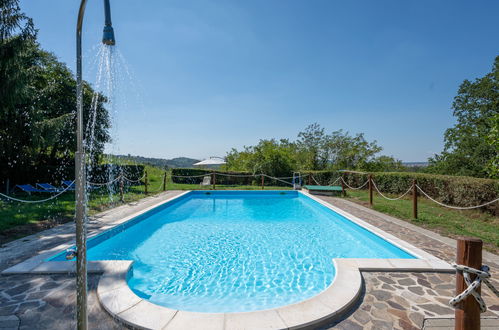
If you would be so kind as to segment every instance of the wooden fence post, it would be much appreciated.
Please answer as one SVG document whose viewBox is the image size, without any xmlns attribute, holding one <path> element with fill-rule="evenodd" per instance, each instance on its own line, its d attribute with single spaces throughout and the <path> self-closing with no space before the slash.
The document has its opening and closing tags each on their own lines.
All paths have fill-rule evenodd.
<svg viewBox="0 0 499 330">
<path fill-rule="evenodd" d="M 123 202 L 124 202 L 124 180 L 123 175 L 122 173 L 120 180 L 120 201 Z"/>
<path fill-rule="evenodd" d="M 455 315 L 455 330 L 480 330 L 480 310 L 479 305 L 473 296 L 469 295 L 456 306 Z M 468 266 L 479 270 L 482 265 L 482 240 L 474 238 L 459 238 L 457 241 L 457 249 L 456 264 Z M 457 271 L 456 278 L 456 294 L 463 292 L 467 286 L 465 283 L 462 271 Z M 471 281 L 475 279 L 476 275 L 470 273 Z M 476 290 L 480 295 L 480 286 Z"/>
<path fill-rule="evenodd" d="M 264 177 L 265 176 L 261 175 L 261 187 L 263 191 L 264 189 Z"/>
<path fill-rule="evenodd" d="M 145 194 L 148 194 L 148 176 L 147 171 L 143 171 L 145 172 L 145 177 L 144 184 Z"/>
<path fill-rule="evenodd" d="M 416 219 L 418 218 L 418 198 L 417 183 L 416 179 L 413 179 L 413 218 Z"/>
<path fill-rule="evenodd" d="M 372 206 L 373 206 L 373 189 L 372 174 L 369 174 L 368 177 L 369 195 L 369 205 Z"/>
<path fill-rule="evenodd" d="M 212 189 L 215 190 L 216 188 L 216 175 L 214 171 L 212 174 Z"/>
<path fill-rule="evenodd" d="M 167 175 L 167 173 L 165 170 L 163 180 L 163 191 L 166 191 Z"/>
<path fill-rule="evenodd" d="M 340 178 L 342 190 L 343 197 L 347 196 L 346 195 L 346 187 L 344 183 L 343 176 L 342 174 L 340 177 Z"/>
</svg>

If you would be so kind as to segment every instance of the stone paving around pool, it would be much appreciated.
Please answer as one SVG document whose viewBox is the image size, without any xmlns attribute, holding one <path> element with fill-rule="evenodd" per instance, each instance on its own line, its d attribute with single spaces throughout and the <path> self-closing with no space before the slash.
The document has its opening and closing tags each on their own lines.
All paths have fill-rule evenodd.
<svg viewBox="0 0 499 330">
<path fill-rule="evenodd" d="M 323 328 L 326 329 L 420 329 L 435 318 L 452 317 L 455 311 L 448 306 L 448 301 L 454 293 L 455 276 L 451 274 L 424 272 L 362 272 L 364 283 L 363 293 L 356 307 L 341 320 Z M 0 329 L 75 329 L 74 317 L 76 296 L 74 275 L 9 275 L 0 277 Z M 444 260 L 451 261 L 455 259 L 455 242 L 411 225 L 339 198 L 320 197 L 324 200 L 395 236 L 400 238 Z M 7 244 L 0 248 L 0 271 L 73 238 L 74 224 L 66 224 Z M 170 191 L 141 201 L 99 214 L 90 221 L 89 231 L 94 230 L 156 203 L 182 193 L 175 191 Z M 96 288 L 100 275 L 89 275 L 89 329 L 121 329 L 126 328 L 113 319 L 101 308 L 96 295 Z M 482 288 L 482 294 L 489 309 L 481 318 L 499 318 L 499 299 L 492 296 L 488 288 Z M 495 285 L 499 288 L 499 257 L 485 252 L 483 261 L 491 267 Z"/>
</svg>

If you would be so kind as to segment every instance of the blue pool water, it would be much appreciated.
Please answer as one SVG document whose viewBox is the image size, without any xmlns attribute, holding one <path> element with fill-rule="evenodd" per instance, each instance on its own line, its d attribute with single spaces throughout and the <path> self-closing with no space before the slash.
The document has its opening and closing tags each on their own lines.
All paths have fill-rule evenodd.
<svg viewBox="0 0 499 330">
<path fill-rule="evenodd" d="M 238 312 L 267 309 L 300 301 L 318 294 L 330 285 L 335 275 L 332 258 L 414 258 L 413 256 L 350 221 L 310 198 L 294 191 L 278 192 L 191 192 L 174 201 L 158 207 L 108 232 L 91 239 L 88 243 L 88 260 L 134 260 L 133 274 L 129 279 L 128 284 L 136 294 L 154 303 L 176 309 L 201 312 Z M 65 256 L 59 255 L 54 259 L 63 260 Z"/>
</svg>

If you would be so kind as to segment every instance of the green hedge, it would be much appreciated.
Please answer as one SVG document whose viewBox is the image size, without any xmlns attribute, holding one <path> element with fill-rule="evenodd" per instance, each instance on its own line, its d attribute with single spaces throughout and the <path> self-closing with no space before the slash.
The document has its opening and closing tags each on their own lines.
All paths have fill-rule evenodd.
<svg viewBox="0 0 499 330">
<path fill-rule="evenodd" d="M 102 183 L 107 182 L 114 178 L 118 177 L 122 173 L 127 178 L 131 180 L 137 180 L 143 177 L 144 173 L 144 165 L 125 165 L 105 164 L 94 166 L 90 172 L 88 176 L 88 181 L 98 183 Z M 132 185 L 139 184 L 137 183 L 133 183 Z M 124 183 L 130 184 L 128 181 Z"/>
<path fill-rule="evenodd" d="M 55 166 L 49 165 L 37 166 L 33 166 L 29 172 L 25 173 L 23 177 L 16 180 L 10 180 L 10 186 L 11 190 L 16 184 L 24 184 L 49 183 L 59 186 L 63 180 L 74 180 L 75 168 L 73 164 L 66 166 Z M 92 167 L 87 176 L 87 180 L 91 182 L 108 182 L 112 178 L 118 176 L 122 170 L 126 177 L 133 179 L 137 179 L 143 176 L 144 172 L 144 165 L 126 165 L 100 164 Z"/>
<path fill-rule="evenodd" d="M 203 180 L 203 176 L 210 176 L 213 172 L 213 170 L 200 169 L 184 168 L 173 168 L 172 171 L 172 182 L 180 184 L 200 184 Z M 220 174 L 215 176 L 216 184 L 225 185 L 253 185 L 257 184 L 257 180 L 260 177 L 246 176 L 225 176 Z M 234 175 L 252 175 L 252 173 L 244 172 L 228 172 L 214 171 L 220 173 Z M 190 177 L 188 178 L 178 177 L 174 176 L 199 176 L 194 178 Z"/>
<path fill-rule="evenodd" d="M 341 174 L 340 172 L 332 171 L 302 171 L 300 172 L 303 177 L 303 185 L 309 185 L 307 184 L 315 185 L 318 183 L 321 185 L 332 185 Z M 340 185 L 341 183 L 338 181 L 336 184 Z"/>
<path fill-rule="evenodd" d="M 261 186 L 261 176 L 259 175 L 254 176 L 249 172 L 221 171 L 215 170 L 216 180 L 216 184 L 225 185 L 250 185 Z M 183 168 L 174 168 L 172 171 L 172 182 L 180 184 L 200 184 L 203 180 L 203 176 L 210 175 L 212 174 L 214 170 Z M 290 185 L 284 182 L 264 177 L 264 186 L 285 186 L 289 187 Z M 177 176 L 198 176 L 193 178 L 174 177 Z M 286 180 L 291 183 L 291 179 Z"/>
<path fill-rule="evenodd" d="M 438 175 L 421 173 L 405 172 L 373 172 L 373 179 L 379 189 L 384 193 L 401 194 L 407 191 L 412 184 L 413 179 L 417 179 L 417 184 L 431 197 L 441 202 L 449 205 L 463 207 L 474 206 L 482 204 L 498 198 L 499 194 L 499 180 L 475 178 L 471 177 L 459 176 Z M 368 173 L 363 174 L 346 172 L 323 172 L 320 171 L 312 173 L 316 179 L 321 178 L 321 184 L 328 184 L 341 174 L 345 179 L 348 184 L 354 187 L 358 187 L 365 183 L 368 177 Z M 482 208 L 494 214 L 499 214 L 499 203 L 494 203 Z"/>
</svg>

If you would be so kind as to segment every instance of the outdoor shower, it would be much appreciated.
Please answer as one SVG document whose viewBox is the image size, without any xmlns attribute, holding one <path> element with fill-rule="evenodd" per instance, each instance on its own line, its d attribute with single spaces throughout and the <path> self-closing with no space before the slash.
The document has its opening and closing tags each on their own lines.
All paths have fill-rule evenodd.
<svg viewBox="0 0 499 330">
<path fill-rule="evenodd" d="M 88 326 L 87 305 L 87 271 L 86 248 L 86 191 L 85 152 L 83 142 L 83 97 L 82 74 L 82 26 L 87 0 L 81 0 L 77 21 L 76 42 L 77 99 L 77 127 L 76 131 L 77 145 L 77 150 L 75 154 L 75 186 L 76 212 L 75 216 L 76 228 L 76 241 L 77 251 L 76 272 L 77 302 L 77 329 L 82 330 L 86 330 Z M 112 26 L 109 0 L 104 0 L 105 23 L 102 42 L 106 45 L 115 45 L 114 31 Z"/>
</svg>

